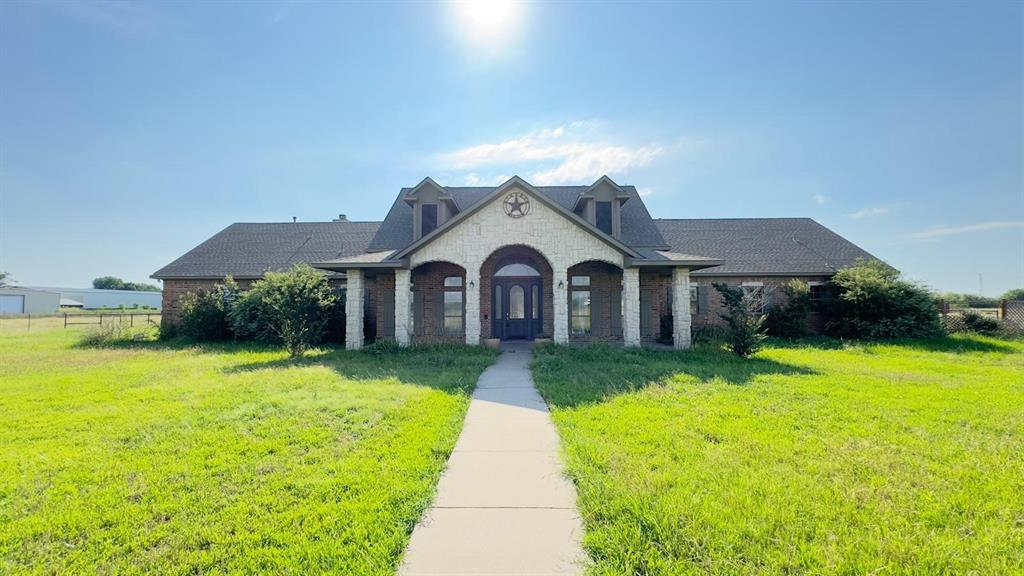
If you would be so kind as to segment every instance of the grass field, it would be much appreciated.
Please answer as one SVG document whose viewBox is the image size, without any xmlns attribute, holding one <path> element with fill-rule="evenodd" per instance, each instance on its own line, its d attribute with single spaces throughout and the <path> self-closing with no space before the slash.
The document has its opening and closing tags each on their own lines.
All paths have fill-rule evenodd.
<svg viewBox="0 0 1024 576">
<path fill-rule="evenodd" d="M 595 574 L 1024 574 L 1024 343 L 967 337 L 914 344 L 842 345 L 827 341 L 805 346 L 774 345 L 748 361 L 708 348 L 679 353 L 597 348 L 572 349 L 545 347 L 538 350 L 533 366 L 535 381 L 552 406 L 586 526 L 585 546 L 595 561 Z"/>
<path fill-rule="evenodd" d="M 273 349 L 226 344 L 197 347 L 151 343 L 93 350 L 75 346 L 78 330 L 0 335 L 0 573 L 73 574 L 392 574 L 411 530 L 431 498 L 437 478 L 461 428 L 470 389 L 494 356 L 487 350 L 433 349 L 378 356 L 333 350 L 315 353 L 297 364 Z"/>
</svg>

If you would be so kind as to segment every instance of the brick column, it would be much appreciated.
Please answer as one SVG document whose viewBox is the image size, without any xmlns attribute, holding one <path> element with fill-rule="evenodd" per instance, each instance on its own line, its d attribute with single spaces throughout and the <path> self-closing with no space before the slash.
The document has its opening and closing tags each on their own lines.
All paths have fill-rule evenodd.
<svg viewBox="0 0 1024 576">
<path fill-rule="evenodd" d="M 364 277 L 362 269 L 347 269 L 346 275 L 346 350 L 359 350 L 363 345 L 364 288 Z"/>
<path fill-rule="evenodd" d="M 411 271 L 407 269 L 395 269 L 395 293 L 394 297 L 395 333 L 395 338 L 399 345 L 403 346 L 407 346 L 411 343 L 410 323 Z"/>
<path fill-rule="evenodd" d="M 464 321 L 465 341 L 467 345 L 479 345 L 481 336 L 480 306 L 481 290 L 480 281 L 476 271 L 480 269 L 480 265 L 475 265 L 467 269 L 465 281 L 465 296 Z"/>
<path fill-rule="evenodd" d="M 569 340 L 569 329 L 568 290 L 567 269 L 559 265 L 554 265 L 552 277 L 553 299 L 553 341 L 557 344 L 568 344 Z"/>
<path fill-rule="evenodd" d="M 673 334 L 674 348 L 679 349 L 688 349 L 691 345 L 691 319 L 690 296 L 690 285 L 689 270 L 685 268 L 674 268 L 672 278 L 672 300 Z"/>
<path fill-rule="evenodd" d="M 624 345 L 633 347 L 641 345 L 640 322 L 640 278 L 639 269 L 634 267 L 623 269 L 623 333 Z"/>
</svg>

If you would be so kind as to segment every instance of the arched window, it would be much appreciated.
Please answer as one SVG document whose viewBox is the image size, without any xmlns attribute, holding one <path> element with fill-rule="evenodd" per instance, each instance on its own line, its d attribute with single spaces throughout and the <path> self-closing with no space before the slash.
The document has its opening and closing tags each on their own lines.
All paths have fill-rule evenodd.
<svg viewBox="0 0 1024 576">
<path fill-rule="evenodd" d="M 511 264 L 508 264 L 500 268 L 495 274 L 496 277 L 538 277 L 542 275 L 534 268 L 526 264 L 518 263 Z"/>
</svg>

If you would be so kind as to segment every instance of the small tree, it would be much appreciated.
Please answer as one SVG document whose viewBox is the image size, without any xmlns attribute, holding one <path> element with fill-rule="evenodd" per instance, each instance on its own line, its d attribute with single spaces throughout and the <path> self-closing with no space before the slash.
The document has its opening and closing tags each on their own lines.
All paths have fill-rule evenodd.
<svg viewBox="0 0 1024 576">
<path fill-rule="evenodd" d="M 228 276 L 223 284 L 216 285 L 212 290 L 186 293 L 180 299 L 182 312 L 180 326 L 180 332 L 187 337 L 203 341 L 224 340 L 230 338 L 232 333 L 228 318 L 228 313 L 238 296 L 238 287 L 232 278 Z"/>
<path fill-rule="evenodd" d="M 252 289 L 246 298 L 256 299 L 260 304 L 259 317 L 272 335 L 284 344 L 293 358 L 301 356 L 308 348 L 322 341 L 336 298 L 329 285 L 325 275 L 304 264 L 298 264 L 286 273 L 267 273 L 263 279 L 254 283 Z"/>
<path fill-rule="evenodd" d="M 1000 296 L 1000 300 L 1024 300 L 1024 288 L 1015 288 L 1009 290 Z"/>
<path fill-rule="evenodd" d="M 722 297 L 725 312 L 719 314 L 727 323 L 727 342 L 731 351 L 742 357 L 748 357 L 760 349 L 766 336 L 764 328 L 765 316 L 760 313 L 760 300 L 747 295 L 739 288 L 733 287 L 723 283 L 713 283 L 714 287 Z"/>
<path fill-rule="evenodd" d="M 840 292 L 828 311 L 830 319 L 826 324 L 826 332 L 836 337 L 874 339 L 893 338 L 925 338 L 943 335 L 935 300 L 925 288 L 900 278 L 899 272 L 877 260 L 861 260 L 856 265 L 839 270 L 833 278 L 833 282 Z"/>
<path fill-rule="evenodd" d="M 787 298 L 785 303 L 776 306 L 770 311 L 766 324 L 769 335 L 784 338 L 798 338 L 807 335 L 807 321 L 812 308 L 812 304 L 809 285 L 798 279 L 793 279 L 781 285 L 780 289 Z"/>
</svg>

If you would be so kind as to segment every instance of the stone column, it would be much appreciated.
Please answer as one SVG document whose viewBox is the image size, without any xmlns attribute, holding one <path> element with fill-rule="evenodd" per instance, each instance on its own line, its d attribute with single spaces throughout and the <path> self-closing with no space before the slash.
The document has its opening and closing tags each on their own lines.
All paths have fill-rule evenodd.
<svg viewBox="0 0 1024 576">
<path fill-rule="evenodd" d="M 641 345 L 640 321 L 641 314 L 640 307 L 640 278 L 639 269 L 634 267 L 623 269 L 623 331 L 624 345 L 634 347 Z"/>
<path fill-rule="evenodd" d="M 689 270 L 685 268 L 674 268 L 672 278 L 672 307 L 674 348 L 679 349 L 688 349 L 691 345 L 691 326 L 690 285 Z"/>
<path fill-rule="evenodd" d="M 362 269 L 347 269 L 346 274 L 346 350 L 359 350 L 363 345 L 364 290 L 364 277 Z"/>
<path fill-rule="evenodd" d="M 394 304 L 395 324 L 395 336 L 396 340 L 400 346 L 407 346 L 411 343 L 410 323 L 411 271 L 407 269 L 395 269 L 395 287 Z"/>
<path fill-rule="evenodd" d="M 479 345 L 481 333 L 480 310 L 481 287 L 479 278 L 474 270 L 479 270 L 480 266 L 476 265 L 467 268 L 466 278 L 465 293 L 464 325 L 465 333 L 465 341 L 467 345 Z"/>
<path fill-rule="evenodd" d="M 567 268 L 557 265 L 553 267 L 552 281 L 553 287 L 552 293 L 553 295 L 553 342 L 557 344 L 569 344 L 569 328 L 568 291 Z"/>
</svg>

